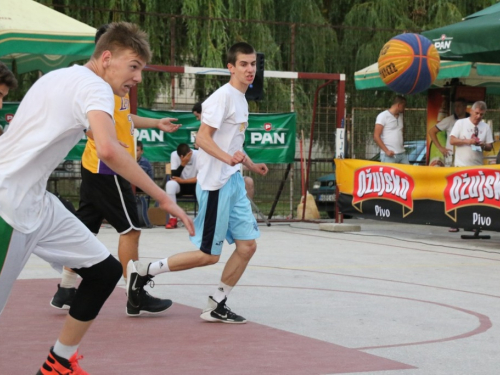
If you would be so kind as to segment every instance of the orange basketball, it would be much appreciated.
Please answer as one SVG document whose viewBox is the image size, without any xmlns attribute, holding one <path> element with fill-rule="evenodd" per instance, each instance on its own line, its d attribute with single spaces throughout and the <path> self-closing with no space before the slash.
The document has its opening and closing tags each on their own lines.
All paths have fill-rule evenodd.
<svg viewBox="0 0 500 375">
<path fill-rule="evenodd" d="M 419 34 L 405 33 L 395 37 L 385 44 L 381 50 L 378 60 L 379 73 L 384 83 L 389 86 L 392 90 L 402 94 L 414 94 L 427 90 L 435 80 L 439 72 L 440 60 L 439 54 L 430 40 Z"/>
</svg>

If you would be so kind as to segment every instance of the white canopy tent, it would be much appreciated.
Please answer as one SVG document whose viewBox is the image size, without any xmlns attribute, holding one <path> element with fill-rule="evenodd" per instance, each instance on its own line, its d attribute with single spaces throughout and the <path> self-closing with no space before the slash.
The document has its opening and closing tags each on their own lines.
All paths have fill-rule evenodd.
<svg viewBox="0 0 500 375">
<path fill-rule="evenodd" d="M 72 62 L 89 58 L 94 49 L 94 40 L 96 29 L 52 9 L 32 0 L 0 0 L 0 60 L 19 73 L 24 73 L 29 71 L 38 70 L 45 72 L 70 65 Z"/>
</svg>

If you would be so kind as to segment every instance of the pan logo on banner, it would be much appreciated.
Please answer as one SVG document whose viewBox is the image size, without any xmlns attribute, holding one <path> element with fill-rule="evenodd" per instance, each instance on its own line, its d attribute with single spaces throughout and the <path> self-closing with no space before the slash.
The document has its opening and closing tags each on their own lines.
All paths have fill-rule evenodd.
<svg viewBox="0 0 500 375">
<path fill-rule="evenodd" d="M 250 144 L 253 145 L 259 144 L 262 145 L 286 145 L 286 133 L 285 129 L 273 129 L 272 123 L 267 123 L 263 124 L 263 128 L 266 133 L 259 132 L 260 129 L 255 129 L 257 130 L 250 129 Z M 271 133 L 272 129 L 275 131 Z"/>
<path fill-rule="evenodd" d="M 432 40 L 436 49 L 437 49 L 438 53 L 445 53 L 450 51 L 451 50 L 451 46 L 453 39 L 453 37 L 447 37 L 444 33 L 440 38 Z"/>
<path fill-rule="evenodd" d="M 446 176 L 447 183 L 444 193 L 446 215 L 456 221 L 457 219 L 457 209 L 461 207 L 483 205 L 498 208 L 500 200 L 500 172 L 489 169 L 471 169 L 462 171 Z M 492 219 L 488 217 L 479 217 L 478 214 L 474 214 L 473 220 L 480 224 L 484 220 L 484 225 Z"/>
<path fill-rule="evenodd" d="M 362 202 L 371 199 L 386 199 L 401 204 L 403 209 L 403 217 L 405 217 L 413 211 L 414 206 L 412 194 L 415 187 L 415 183 L 412 177 L 401 170 L 387 166 L 366 166 L 355 171 L 354 180 L 354 187 L 352 205 L 360 212 L 362 212 Z M 376 205 L 376 214 L 382 216 L 390 216 L 390 212 Z"/>
</svg>

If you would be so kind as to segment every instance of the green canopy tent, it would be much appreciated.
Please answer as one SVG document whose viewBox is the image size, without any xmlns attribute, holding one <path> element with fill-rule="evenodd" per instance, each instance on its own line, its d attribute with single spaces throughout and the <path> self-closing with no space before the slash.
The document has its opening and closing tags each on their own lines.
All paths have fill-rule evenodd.
<svg viewBox="0 0 500 375">
<path fill-rule="evenodd" d="M 465 20 L 474 18 L 495 13 L 500 12 L 500 3 L 497 3 L 493 5 L 482 10 L 472 14 L 464 18 Z"/>
<path fill-rule="evenodd" d="M 456 85 L 458 84 L 471 86 L 486 87 L 487 94 L 500 94 L 500 64 L 475 63 L 469 62 L 449 61 L 441 60 L 439 73 L 437 78 L 432 87 L 444 87 L 452 84 Z M 359 90 L 391 90 L 384 83 L 380 77 L 377 63 L 355 72 L 355 87 Z"/>
<path fill-rule="evenodd" d="M 0 60 L 19 73 L 19 74 L 35 70 L 39 70 L 45 73 L 51 70 L 68 66 L 73 62 L 89 58 L 94 49 L 94 40 L 96 29 L 52 9 L 31 0 L 0 0 Z"/>
<path fill-rule="evenodd" d="M 420 33 L 432 41 L 433 41 L 442 59 L 446 60 L 465 61 L 488 63 L 500 63 L 500 44 L 497 37 L 500 33 L 500 5 L 496 4 L 465 18 L 460 22 L 439 28 Z"/>
</svg>

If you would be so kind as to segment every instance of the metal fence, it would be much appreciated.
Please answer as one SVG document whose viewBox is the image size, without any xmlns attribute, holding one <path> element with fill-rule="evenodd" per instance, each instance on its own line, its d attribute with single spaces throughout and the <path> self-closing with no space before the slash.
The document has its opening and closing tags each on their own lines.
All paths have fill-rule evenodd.
<svg viewBox="0 0 500 375">
<path fill-rule="evenodd" d="M 299 146 L 300 139 L 304 138 L 304 154 L 307 159 L 310 147 L 311 149 L 309 187 L 313 185 L 315 178 L 333 171 L 333 159 L 335 143 L 337 83 L 333 82 L 325 87 L 319 92 L 317 106 L 314 112 L 313 100 L 315 92 L 324 81 L 301 79 L 265 78 L 264 100 L 257 102 L 249 102 L 250 113 L 274 113 L 295 111 L 297 115 L 296 157 L 293 164 L 273 164 L 272 160 L 268 160 L 269 173 L 264 177 L 248 171 L 243 171 L 243 175 L 249 175 L 255 180 L 255 202 L 261 211 L 267 216 L 272 212 L 272 219 L 296 218 L 296 207 L 300 201 L 303 172 L 301 168 Z M 172 86 L 156 99 L 153 109 L 160 110 L 179 110 L 190 111 L 196 101 L 205 99 L 217 88 L 227 82 L 227 77 L 179 73 L 170 75 L 166 80 L 175 79 L 174 96 L 171 91 Z M 80 182 L 79 176 L 80 162 L 62 164 L 52 175 L 49 181 L 48 189 L 70 199 L 77 207 Z M 164 189 L 165 180 L 165 163 L 153 163 L 155 182 Z M 314 121 L 314 133 L 311 147 L 310 142 L 311 126 Z M 145 75 L 158 74 L 148 71 Z"/>
</svg>

